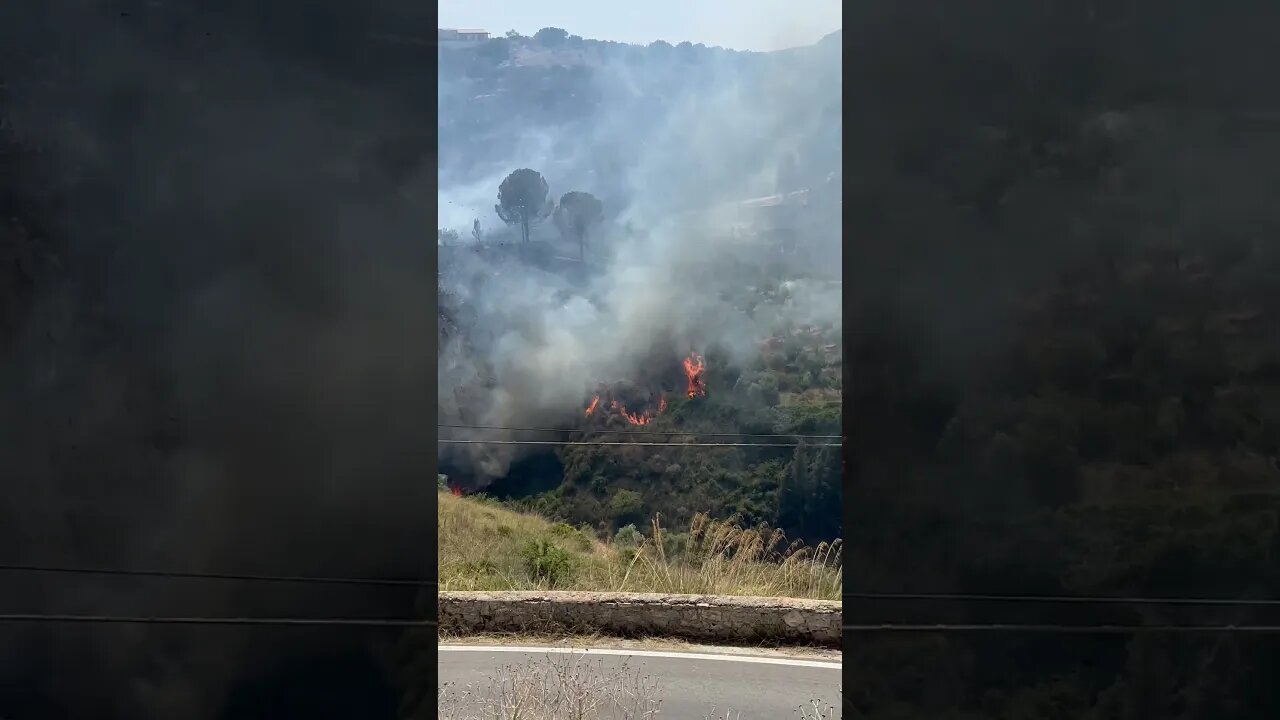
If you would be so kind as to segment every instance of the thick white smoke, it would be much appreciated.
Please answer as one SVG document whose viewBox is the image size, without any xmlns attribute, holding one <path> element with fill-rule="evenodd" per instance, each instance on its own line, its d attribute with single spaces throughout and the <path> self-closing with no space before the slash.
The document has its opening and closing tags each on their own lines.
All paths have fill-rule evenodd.
<svg viewBox="0 0 1280 720">
<path fill-rule="evenodd" d="M 801 185 L 832 194 L 831 177 L 840 171 L 840 41 L 837 33 L 816 46 L 769 54 L 643 49 L 593 59 L 586 101 L 595 107 L 570 113 L 571 121 L 535 123 L 518 113 L 488 129 L 485 136 L 515 139 L 509 143 L 465 142 L 466 132 L 442 129 L 439 225 L 458 231 L 465 247 L 476 218 L 486 234 L 502 227 L 492 208 L 503 177 L 518 167 L 541 171 L 556 198 L 570 190 L 590 191 L 605 203 L 606 221 L 591 239 L 589 272 L 578 277 L 519 263 L 499 263 L 470 252 L 448 251 L 441 282 L 464 330 L 441 347 L 439 377 L 440 423 L 535 427 L 573 422 L 595 384 L 635 378 L 646 362 L 676 361 L 691 349 L 716 348 L 734 363 L 748 363 L 761 340 L 782 325 L 804 323 L 839 328 L 841 291 L 837 283 L 799 280 L 780 290 L 778 303 L 751 309 L 742 301 L 753 293 L 751 271 L 777 261 L 776 244 L 748 242 L 734 230 L 740 200 L 775 193 L 779 168 L 789 157 L 799 170 Z M 814 266 L 836 280 L 840 267 L 839 201 L 810 208 L 811 230 L 802 238 Z M 517 453 L 517 446 L 442 446 L 446 458 L 467 463 L 480 479 L 502 476 Z M 474 81 L 451 75 L 442 62 L 441 128 L 483 111 L 463 100 Z M 541 236 L 555 241 L 554 229 L 545 227 Z M 566 244 L 563 255 L 575 255 L 576 248 Z"/>
</svg>

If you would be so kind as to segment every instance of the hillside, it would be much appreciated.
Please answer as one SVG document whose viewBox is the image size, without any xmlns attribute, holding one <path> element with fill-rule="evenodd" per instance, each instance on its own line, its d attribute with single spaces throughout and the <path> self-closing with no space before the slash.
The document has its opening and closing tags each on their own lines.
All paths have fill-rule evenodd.
<svg viewBox="0 0 1280 720">
<path fill-rule="evenodd" d="M 842 250 L 839 192 L 839 32 L 815 45 L 777 53 L 739 53 L 694 45 L 621 46 L 545 30 L 531 37 L 509 37 L 441 53 L 440 257 L 440 422 L 451 430 L 442 434 L 441 469 L 461 493 L 482 492 L 550 517 L 607 534 L 659 514 L 673 528 L 686 531 L 698 513 L 768 524 L 806 542 L 840 537 L 840 406 L 843 390 L 840 285 L 832 281 Z M 584 198 L 593 211 L 574 226 L 573 198 Z M 695 443 L 689 448 L 616 444 L 631 441 Z M 694 392 L 684 364 L 698 364 L 700 388 Z"/>
<path fill-rule="evenodd" d="M 835 600 L 841 598 L 840 549 L 824 543 L 811 547 L 789 545 L 781 535 L 766 528 L 743 528 L 734 523 L 698 517 L 691 532 L 665 531 L 660 524 L 649 523 L 642 532 L 630 524 L 612 537 L 600 539 L 590 527 L 576 528 L 529 513 L 516 512 L 485 498 L 464 498 L 442 491 L 438 499 L 438 574 L 441 590 L 502 590 L 555 589 L 796 597 Z"/>
<path fill-rule="evenodd" d="M 575 440 L 610 442 L 656 438 L 664 442 L 758 442 L 761 447 L 741 446 L 676 448 L 641 446 L 593 445 L 529 449 L 513 464 L 507 474 L 486 484 L 483 491 L 543 514 L 610 534 L 627 523 L 640 523 L 659 513 L 670 526 L 685 530 L 698 512 L 721 517 L 737 514 L 747 523 L 768 523 L 784 529 L 790 537 L 813 541 L 841 537 L 840 503 L 841 483 L 839 447 L 841 392 L 841 344 L 831 328 L 792 329 L 766 339 L 746 366 L 737 364 L 724 352 L 707 353 L 706 394 L 694 398 L 682 397 L 683 376 L 675 369 L 666 377 L 608 385 L 605 397 L 623 399 L 616 408 L 608 403 L 565 424 Z M 441 467 L 465 493 L 474 487 L 465 466 L 445 459 Z M 739 433 L 779 435 L 775 438 L 726 438 L 698 433 Z M 795 445 L 794 435 L 820 435 L 829 437 Z M 661 412 L 651 399 L 654 391 L 661 395 Z M 616 435 L 629 430 L 657 435 Z"/>
<path fill-rule="evenodd" d="M 582 186 L 602 199 L 610 216 L 623 211 L 641 196 L 653 196 L 664 213 L 717 200 L 745 199 L 770 193 L 780 156 L 793 153 L 799 176 L 818 179 L 840 171 L 840 69 L 841 33 L 834 33 L 813 46 L 774 53 L 747 53 L 689 43 L 641 46 L 577 37 L 503 37 L 475 47 L 439 51 L 439 140 L 440 226 L 469 231 L 476 213 L 486 231 L 498 229 L 490 213 L 496 180 L 515 167 L 530 166 L 546 174 L 553 187 Z"/>
</svg>

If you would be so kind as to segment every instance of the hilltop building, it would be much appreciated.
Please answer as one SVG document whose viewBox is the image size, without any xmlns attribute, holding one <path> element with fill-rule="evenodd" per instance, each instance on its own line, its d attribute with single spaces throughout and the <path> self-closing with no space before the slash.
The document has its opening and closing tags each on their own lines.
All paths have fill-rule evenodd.
<svg viewBox="0 0 1280 720">
<path fill-rule="evenodd" d="M 488 32 L 480 29 L 458 29 L 438 28 L 438 41 L 441 46 L 450 47 L 460 47 L 482 43 L 488 40 L 490 36 Z"/>
</svg>

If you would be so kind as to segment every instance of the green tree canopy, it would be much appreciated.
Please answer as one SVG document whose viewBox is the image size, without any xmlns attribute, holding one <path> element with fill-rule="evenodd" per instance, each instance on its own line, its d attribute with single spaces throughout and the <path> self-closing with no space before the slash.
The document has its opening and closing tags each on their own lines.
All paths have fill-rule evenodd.
<svg viewBox="0 0 1280 720">
<path fill-rule="evenodd" d="M 546 27 L 539 30 L 535 33 L 534 38 L 538 43 L 546 47 L 557 47 L 563 44 L 568 37 L 568 32 L 564 29 L 552 27 Z"/>
<path fill-rule="evenodd" d="M 643 513 L 644 505 L 643 500 L 639 493 L 626 489 L 620 489 L 615 492 L 610 501 L 609 508 L 615 520 L 620 522 L 633 521 L 641 517 Z"/>
<path fill-rule="evenodd" d="M 585 249 L 586 239 L 591 229 L 603 220 L 603 204 L 589 192 L 571 191 L 562 196 L 553 216 L 553 221 L 564 237 L 578 241 L 580 259 L 585 259 Z"/>
<path fill-rule="evenodd" d="M 554 206 L 548 198 L 549 189 L 546 180 L 537 172 L 526 167 L 514 171 L 504 179 L 499 188 L 498 202 L 495 206 L 495 211 L 502 220 L 509 225 L 520 225 L 522 230 L 522 241 L 529 242 L 529 224 L 542 220 L 550 214 Z"/>
</svg>

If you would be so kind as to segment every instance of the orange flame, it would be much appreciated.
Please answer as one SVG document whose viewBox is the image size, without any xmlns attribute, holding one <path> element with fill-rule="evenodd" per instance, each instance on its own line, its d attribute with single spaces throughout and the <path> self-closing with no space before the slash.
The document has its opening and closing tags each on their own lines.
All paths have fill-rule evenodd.
<svg viewBox="0 0 1280 720">
<path fill-rule="evenodd" d="M 702 377 L 705 366 L 704 359 L 697 352 L 693 352 L 683 360 L 684 371 L 687 379 L 687 395 L 690 399 L 706 395 L 706 389 Z"/>
<path fill-rule="evenodd" d="M 667 410 L 668 402 L 665 396 L 658 393 L 656 409 L 651 407 L 637 412 L 629 411 L 619 400 L 608 400 L 607 407 L 611 412 L 621 416 L 631 425 L 643 426 L 651 423 L 656 416 Z M 705 362 L 702 356 L 696 352 L 691 352 L 689 356 L 683 360 L 683 367 L 687 382 L 686 394 L 690 399 L 700 396 L 706 396 L 707 391 L 703 376 Z M 594 417 L 601 404 L 602 396 L 611 394 L 607 388 L 594 394 L 584 411 L 585 417 L 590 418 Z"/>
<path fill-rule="evenodd" d="M 460 486 L 451 486 L 450 489 L 451 494 L 456 497 L 460 497 L 464 494 Z"/>
<path fill-rule="evenodd" d="M 649 424 L 653 418 L 652 410 L 641 413 L 628 412 L 624 405 L 615 401 L 610 406 L 627 420 L 630 424 L 643 426 Z"/>
<path fill-rule="evenodd" d="M 665 397 L 659 396 L 659 403 L 656 411 L 649 409 L 638 412 L 629 412 L 624 404 L 616 400 L 610 400 L 607 406 L 609 410 L 621 416 L 633 425 L 647 425 L 659 414 L 666 410 L 667 404 Z M 589 418 L 593 416 L 598 409 L 602 397 L 597 393 L 592 399 L 585 411 L 585 416 Z"/>
</svg>

